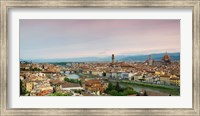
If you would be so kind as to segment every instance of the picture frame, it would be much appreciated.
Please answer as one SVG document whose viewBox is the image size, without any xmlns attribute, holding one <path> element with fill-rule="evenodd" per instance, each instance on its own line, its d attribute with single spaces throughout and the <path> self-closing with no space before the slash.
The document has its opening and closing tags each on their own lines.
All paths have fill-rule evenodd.
<svg viewBox="0 0 200 116">
<path fill-rule="evenodd" d="M 0 2 L 1 16 L 1 34 L 0 43 L 1 47 L 0 64 L 1 73 L 0 80 L 0 97 L 1 101 L 0 110 L 2 116 L 7 115 L 121 115 L 180 115 L 187 115 L 200 116 L 200 75 L 199 71 L 200 67 L 200 60 L 199 62 L 200 56 L 200 33 L 199 35 L 200 29 L 199 25 L 200 19 L 199 21 L 200 15 L 200 0 L 177 0 L 171 1 L 167 0 L 159 1 L 155 0 L 141 1 L 137 0 L 129 1 L 122 0 L 124 1 L 111 1 L 107 0 L 93 1 L 84 1 L 80 0 L 72 1 L 66 1 L 60 0 L 56 1 L 52 0 L 48 1 L 47 0 L 35 1 L 27 0 L 29 1 L 19 0 L 14 1 L 10 0 L 3 1 Z M 105 8 L 132 8 L 136 7 L 142 8 L 151 7 L 155 8 L 159 7 L 164 8 L 192 8 L 192 13 L 193 23 L 192 27 L 193 31 L 193 40 L 192 42 L 193 46 L 192 57 L 193 63 L 192 61 L 193 75 L 192 79 L 193 87 L 193 107 L 191 108 L 91 108 L 58 108 L 60 109 L 54 108 L 42 108 L 44 109 L 36 108 L 8 108 L 8 87 L 7 89 L 8 83 L 8 79 L 7 79 L 9 67 L 8 65 L 9 63 L 8 58 L 9 56 L 8 49 L 10 45 L 8 43 L 8 13 L 9 9 L 14 8 L 67 8 L 65 7 L 76 8 L 88 8 L 92 7 Z"/>
</svg>

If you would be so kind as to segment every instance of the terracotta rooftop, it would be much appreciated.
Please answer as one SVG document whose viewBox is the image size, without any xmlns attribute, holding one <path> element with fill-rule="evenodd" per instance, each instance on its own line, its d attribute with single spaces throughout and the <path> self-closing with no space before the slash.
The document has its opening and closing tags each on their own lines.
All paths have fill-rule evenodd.
<svg viewBox="0 0 200 116">
<path fill-rule="evenodd" d="M 62 88 L 75 87 L 81 87 L 80 84 L 67 82 L 65 82 L 62 84 Z"/>
</svg>

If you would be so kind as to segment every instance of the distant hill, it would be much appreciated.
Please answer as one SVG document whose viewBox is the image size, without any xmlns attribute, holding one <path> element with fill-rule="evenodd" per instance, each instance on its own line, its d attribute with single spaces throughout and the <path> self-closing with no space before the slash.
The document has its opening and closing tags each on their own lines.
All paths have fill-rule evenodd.
<svg viewBox="0 0 200 116">
<path fill-rule="evenodd" d="M 149 55 L 139 55 L 135 56 L 130 56 L 119 59 L 119 61 L 143 61 L 147 60 L 147 59 Z M 176 60 L 176 61 L 180 60 L 180 53 L 168 53 L 168 54 L 171 58 L 172 60 Z M 157 54 L 151 54 L 153 60 L 161 60 L 165 53 L 159 53 Z"/>
<path fill-rule="evenodd" d="M 28 61 L 36 62 L 40 63 L 45 62 L 111 62 L 111 56 L 107 56 L 105 57 L 89 57 L 73 58 L 68 58 L 52 59 L 37 59 L 27 60 Z M 116 61 L 144 61 L 148 59 L 149 54 L 144 54 L 146 55 L 116 55 L 115 58 Z M 180 54 L 179 52 L 177 53 L 168 53 L 172 60 L 174 60 L 179 61 L 180 59 Z M 155 54 L 151 54 L 154 61 L 155 60 L 161 60 L 165 53 L 159 53 Z M 26 60 L 22 59 L 25 61 L 26 61 Z M 21 62 L 21 59 L 20 60 Z"/>
</svg>

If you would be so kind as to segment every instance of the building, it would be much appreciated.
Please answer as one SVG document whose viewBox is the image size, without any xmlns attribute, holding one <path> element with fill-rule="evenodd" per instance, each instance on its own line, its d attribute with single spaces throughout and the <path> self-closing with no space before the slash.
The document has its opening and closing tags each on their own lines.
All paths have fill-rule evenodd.
<svg viewBox="0 0 200 116">
<path fill-rule="evenodd" d="M 176 77 L 177 78 L 170 78 L 170 85 L 180 86 L 180 78 Z"/>
<path fill-rule="evenodd" d="M 111 74 L 111 77 L 116 78 L 117 78 L 117 73 L 113 71 L 114 72 L 109 73 Z"/>
<path fill-rule="evenodd" d="M 33 82 L 27 82 L 26 85 L 26 89 L 29 93 L 33 88 Z"/>
<path fill-rule="evenodd" d="M 52 90 L 43 90 L 45 91 L 41 91 L 41 92 L 36 95 L 38 96 L 44 96 L 49 94 L 53 92 Z"/>
<path fill-rule="evenodd" d="M 132 80 L 134 75 L 133 73 L 129 72 L 117 72 L 117 77 L 123 79 Z"/>
<path fill-rule="evenodd" d="M 92 72 L 92 75 L 101 76 L 102 76 L 103 72 L 102 71 L 94 70 L 90 72 Z"/>
<path fill-rule="evenodd" d="M 110 71 L 108 71 L 107 70 L 106 75 L 107 78 L 112 77 L 112 75 Z"/>
<path fill-rule="evenodd" d="M 161 76 L 160 77 L 160 84 L 166 85 L 170 85 L 170 76 L 168 75 L 163 75 Z"/>
<path fill-rule="evenodd" d="M 91 92 L 96 94 L 99 95 L 103 93 L 104 93 L 105 89 L 108 87 L 108 83 L 103 81 L 104 80 L 95 79 L 91 79 L 93 80 L 89 80 L 85 81 L 85 89 L 90 91 Z"/>
<path fill-rule="evenodd" d="M 147 58 L 146 62 L 148 65 L 153 65 L 154 60 L 153 60 L 151 55 L 149 55 L 148 60 Z"/>
<path fill-rule="evenodd" d="M 155 71 L 155 75 L 165 75 L 165 72 L 161 71 Z"/>
<path fill-rule="evenodd" d="M 72 90 L 83 90 L 83 88 L 79 85 L 81 84 L 67 82 L 64 82 L 64 83 L 60 85 L 60 89 L 63 90 L 69 90 L 67 91 Z"/>
<path fill-rule="evenodd" d="M 144 77 L 142 73 L 138 73 L 133 76 L 133 80 L 137 81 L 141 81 L 144 80 Z"/>
</svg>

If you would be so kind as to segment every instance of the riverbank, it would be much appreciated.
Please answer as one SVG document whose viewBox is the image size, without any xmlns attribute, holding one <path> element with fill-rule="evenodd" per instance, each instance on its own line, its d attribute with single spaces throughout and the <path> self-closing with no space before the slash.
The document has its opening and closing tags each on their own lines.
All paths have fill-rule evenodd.
<svg viewBox="0 0 200 116">
<path fill-rule="evenodd" d="M 96 78 L 98 76 L 94 75 L 88 74 L 77 73 L 78 76 L 81 77 L 92 78 Z"/>
<path fill-rule="evenodd" d="M 150 92 L 154 92 L 161 93 L 165 96 L 165 95 L 169 95 L 170 94 L 174 96 L 180 96 L 180 87 L 168 86 L 163 85 L 159 85 L 144 83 L 138 82 L 128 81 L 122 80 L 124 81 L 119 81 L 120 85 L 127 87 L 127 86 L 131 86 L 135 89 L 137 89 L 137 93 L 138 92 L 142 90 L 146 90 Z M 112 83 L 117 83 L 114 81 L 112 81 Z"/>
<path fill-rule="evenodd" d="M 119 82 L 121 83 L 134 84 L 143 86 L 152 87 L 166 89 L 180 89 L 180 87 L 176 86 L 174 86 L 163 85 L 155 84 L 145 83 L 133 81 L 126 81 L 123 80 Z"/>
</svg>

